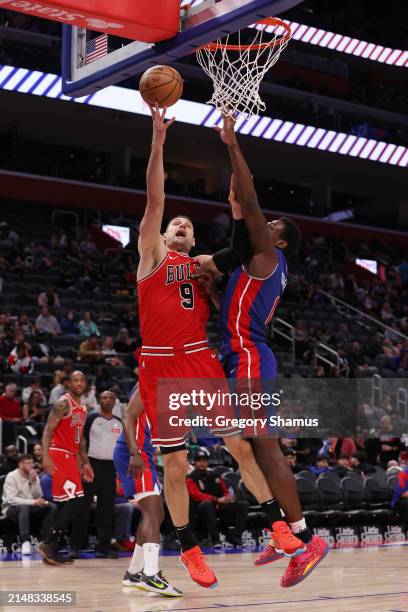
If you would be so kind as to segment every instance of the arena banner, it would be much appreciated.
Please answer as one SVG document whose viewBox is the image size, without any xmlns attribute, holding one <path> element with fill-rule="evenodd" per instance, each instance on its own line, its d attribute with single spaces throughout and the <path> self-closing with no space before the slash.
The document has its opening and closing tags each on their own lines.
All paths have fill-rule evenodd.
<svg viewBox="0 0 408 612">
<path fill-rule="evenodd" d="M 408 533 L 404 529 L 404 525 L 383 525 L 375 524 L 371 525 L 338 526 L 336 527 L 318 526 L 313 529 L 313 533 L 323 539 L 332 549 L 355 548 L 365 548 L 369 547 L 406 544 L 408 540 Z M 264 529 L 251 528 L 245 530 L 242 534 L 243 549 L 247 552 L 257 552 L 268 544 L 270 537 L 270 532 Z M 11 560 L 20 558 L 21 542 L 19 536 L 15 534 L 0 534 L 0 560 Z M 96 542 L 96 536 L 90 533 L 84 553 L 91 554 L 95 550 Z M 232 546 L 227 541 L 225 533 L 221 532 L 220 539 L 223 551 L 231 550 Z M 40 540 L 35 536 L 31 536 L 32 549 L 36 551 Z"/>
<path fill-rule="evenodd" d="M 371 379 L 325 378 L 280 378 L 278 383 L 272 378 L 254 378 L 202 379 L 157 379 L 157 438 L 161 440 L 173 440 L 182 438 L 192 432 L 199 437 L 222 436 L 240 434 L 249 437 L 283 437 L 326 438 L 330 436 L 343 437 L 378 437 L 379 431 L 385 427 L 384 410 L 380 409 L 380 399 L 373 396 L 373 384 Z M 394 422 L 392 436 L 408 437 L 408 410 L 401 410 Z M 390 397 L 401 395 L 401 389 L 408 389 L 407 379 L 391 379 L 382 381 Z M 143 368 L 141 380 L 143 385 Z"/>
</svg>

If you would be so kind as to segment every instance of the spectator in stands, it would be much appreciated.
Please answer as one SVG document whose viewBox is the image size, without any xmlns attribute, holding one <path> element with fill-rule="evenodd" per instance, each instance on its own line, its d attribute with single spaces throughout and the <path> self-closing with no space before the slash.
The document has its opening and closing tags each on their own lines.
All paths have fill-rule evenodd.
<svg viewBox="0 0 408 612">
<path fill-rule="evenodd" d="M 36 334 L 36 330 L 34 325 L 29 319 L 27 313 L 24 312 L 19 315 L 17 326 L 23 331 L 24 336 L 35 336 Z"/>
<path fill-rule="evenodd" d="M 123 312 L 119 315 L 118 320 L 119 326 L 127 329 L 131 331 L 136 331 L 139 327 L 139 321 L 136 309 L 130 304 L 126 304 Z"/>
<path fill-rule="evenodd" d="M 0 467 L 0 476 L 5 475 L 17 468 L 17 462 L 19 455 L 17 448 L 14 444 L 5 447 L 5 458 Z"/>
<path fill-rule="evenodd" d="M 56 317 L 51 314 L 47 305 L 41 308 L 41 313 L 37 318 L 35 323 L 38 333 L 46 335 L 51 335 L 53 336 L 61 334 L 61 330 L 60 325 Z"/>
<path fill-rule="evenodd" d="M 26 403 L 32 393 L 32 392 L 36 391 L 40 394 L 41 398 L 41 406 L 45 407 L 47 405 L 47 401 L 46 396 L 41 387 L 41 383 L 39 378 L 35 377 L 31 379 L 31 384 L 27 387 L 23 388 L 22 395 L 22 402 Z"/>
<path fill-rule="evenodd" d="M 386 324 L 390 323 L 389 322 L 394 320 L 394 314 L 388 301 L 385 301 L 382 306 L 380 313 L 380 317 L 382 321 Z"/>
<path fill-rule="evenodd" d="M 91 260 L 86 260 L 84 264 L 81 272 L 77 282 L 77 286 L 80 290 L 87 291 L 91 293 L 99 291 L 99 287 L 97 283 L 101 282 L 103 280 L 102 277 L 97 270 L 95 270 Z"/>
<path fill-rule="evenodd" d="M 322 440 L 319 438 L 299 438 L 296 448 L 297 456 L 297 463 L 302 466 L 306 468 L 315 462 L 318 455 L 318 452 L 322 445 Z"/>
<path fill-rule="evenodd" d="M 96 390 L 94 385 L 90 385 L 88 384 L 85 392 L 82 397 L 83 404 L 85 405 L 89 414 L 98 411 L 99 407 L 96 396 Z"/>
<path fill-rule="evenodd" d="M 136 342 L 129 337 L 129 331 L 125 328 L 121 328 L 118 333 L 117 337 L 114 343 L 115 350 L 119 353 L 129 353 L 133 352 L 136 348 Z"/>
<path fill-rule="evenodd" d="M 63 375 L 61 371 L 57 371 L 54 375 L 54 386 L 51 391 L 49 398 L 49 404 L 51 407 L 55 405 L 62 395 L 69 392 L 70 384 L 70 377 L 66 375 Z"/>
<path fill-rule="evenodd" d="M 66 335 L 76 335 L 79 333 L 79 329 L 78 325 L 75 320 L 75 314 L 73 310 L 69 309 L 66 314 L 60 322 L 62 333 Z"/>
<path fill-rule="evenodd" d="M 97 257 L 99 256 L 99 252 L 94 241 L 93 241 L 90 233 L 87 233 L 86 237 L 85 238 L 80 244 L 80 251 L 87 257 Z"/>
<path fill-rule="evenodd" d="M 344 477 L 352 471 L 351 465 L 351 461 L 349 455 L 345 454 L 340 454 L 337 459 L 337 464 L 333 467 L 333 471 L 338 474 L 340 478 Z"/>
<path fill-rule="evenodd" d="M 378 431 L 378 435 L 380 443 L 379 461 L 384 468 L 385 468 L 390 460 L 398 460 L 400 452 L 402 448 L 401 440 L 396 435 L 392 418 L 387 414 L 380 419 L 380 425 Z"/>
<path fill-rule="evenodd" d="M 42 539 L 47 538 L 56 509 L 55 505 L 44 499 L 37 472 L 34 468 L 33 458 L 32 455 L 24 454 L 18 458 L 18 468 L 8 473 L 6 477 L 3 490 L 2 509 L 3 514 L 8 517 L 16 517 L 18 521 L 20 538 L 22 543 L 22 549 L 21 551 L 23 555 L 32 555 L 32 550 L 30 539 L 30 519 L 34 517 L 38 517 L 42 519 L 41 528 L 41 533 Z"/>
<path fill-rule="evenodd" d="M 99 341 L 96 335 L 92 335 L 80 344 L 78 356 L 79 359 L 92 363 L 98 363 L 103 362 L 103 355 L 100 349 Z"/>
<path fill-rule="evenodd" d="M 32 372 L 34 368 L 34 364 L 29 350 L 28 343 L 22 342 L 13 348 L 8 357 L 8 364 L 11 371 L 17 374 L 28 374 Z"/>
<path fill-rule="evenodd" d="M 100 333 L 98 327 L 92 319 L 92 312 L 88 311 L 84 313 L 83 319 L 79 323 L 79 333 L 82 338 L 88 338 L 91 336 L 95 336 L 99 337 Z"/>
<path fill-rule="evenodd" d="M 406 525 L 408 525 L 408 464 L 397 476 L 397 478 L 394 489 L 393 496 L 391 503 L 391 507 L 398 511 L 401 517 L 402 521 Z"/>
<path fill-rule="evenodd" d="M 63 272 L 58 282 L 58 286 L 62 289 L 75 289 L 76 283 L 77 285 L 78 276 L 76 272 L 73 268 L 66 268 Z"/>
<path fill-rule="evenodd" d="M 369 365 L 368 360 L 360 343 L 355 341 L 353 342 L 350 350 L 347 355 L 348 361 L 350 365 L 351 373 L 354 377 L 357 377 L 359 371 L 364 371 L 369 369 Z"/>
<path fill-rule="evenodd" d="M 100 366 L 96 368 L 96 374 L 93 383 L 95 386 L 97 393 L 100 394 L 111 389 L 115 384 L 115 380 L 112 375 L 108 367 L 104 366 Z"/>
<path fill-rule="evenodd" d="M 310 466 L 309 468 L 312 473 L 317 477 L 323 474 L 332 470 L 332 469 L 329 464 L 329 456 L 325 455 L 320 455 L 316 460 L 316 461 L 315 465 Z"/>
<path fill-rule="evenodd" d="M 37 302 L 40 308 L 47 306 L 52 309 L 57 309 L 61 307 L 61 306 L 58 294 L 55 291 L 53 287 L 49 287 L 45 292 L 39 294 Z"/>
<path fill-rule="evenodd" d="M 116 367 L 124 365 L 122 359 L 118 355 L 113 343 L 113 336 L 106 336 L 103 342 L 102 347 L 102 352 L 104 356 L 106 363 L 110 366 Z"/>
<path fill-rule="evenodd" d="M 198 511 L 201 520 L 206 527 L 211 544 L 218 548 L 221 547 L 220 537 L 217 525 L 217 515 L 229 523 L 233 523 L 234 527 L 233 533 L 228 531 L 226 535 L 227 541 L 236 546 L 242 546 L 241 536 L 246 526 L 249 504 L 245 501 L 235 501 L 234 495 L 229 492 L 226 482 L 208 469 L 208 454 L 204 451 L 197 451 L 194 463 L 195 469 L 190 473 L 187 479 L 187 486 L 190 499 L 198 504 Z"/>
<path fill-rule="evenodd" d="M 4 394 L 0 395 L 0 417 L 3 422 L 3 446 L 12 443 L 16 437 L 16 425 L 21 422 L 21 416 L 20 401 L 16 398 L 17 390 L 17 386 L 13 383 L 9 383 L 5 388 Z"/>
<path fill-rule="evenodd" d="M 7 252 L 13 250 L 17 245 L 19 241 L 19 238 L 16 232 L 10 229 L 8 224 L 5 220 L 0 223 L 0 250 Z"/>
<path fill-rule="evenodd" d="M 31 394 L 27 401 L 23 406 L 22 411 L 23 420 L 30 421 L 41 422 L 43 417 L 43 408 L 41 404 L 42 397 L 39 391 L 34 390 Z"/>
<path fill-rule="evenodd" d="M 292 448 L 289 447 L 284 449 L 283 453 L 293 473 L 296 473 L 300 471 L 300 470 L 296 463 L 296 451 Z"/>
<path fill-rule="evenodd" d="M 351 462 L 351 467 L 353 470 L 365 475 L 367 475 L 371 473 L 375 473 L 375 466 L 368 464 L 367 459 L 367 454 L 363 451 L 358 451 L 352 455 Z"/>
<path fill-rule="evenodd" d="M 40 443 L 36 443 L 33 448 L 34 468 L 40 476 L 43 472 L 43 457 L 42 444 Z"/>
</svg>

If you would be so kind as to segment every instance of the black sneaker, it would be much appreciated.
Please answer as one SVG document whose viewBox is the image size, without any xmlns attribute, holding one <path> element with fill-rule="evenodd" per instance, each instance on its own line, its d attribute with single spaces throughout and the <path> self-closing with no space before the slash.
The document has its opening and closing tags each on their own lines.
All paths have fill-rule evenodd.
<svg viewBox="0 0 408 612">
<path fill-rule="evenodd" d="M 133 574 L 128 571 L 126 571 L 124 576 L 122 580 L 122 584 L 125 586 L 131 587 L 136 586 L 140 583 L 142 575 L 142 572 L 133 573 Z"/>
<path fill-rule="evenodd" d="M 115 551 L 111 550 L 97 550 L 96 553 L 96 558 L 103 558 L 114 559 L 118 559 L 118 555 Z"/>
<path fill-rule="evenodd" d="M 152 576 L 147 576 L 143 573 L 141 574 L 141 578 L 139 583 L 135 586 L 141 590 L 156 593 L 163 596 L 170 597 L 179 597 L 184 596 L 182 592 L 171 585 L 168 581 L 163 575 L 160 570 L 156 575 Z"/>
<path fill-rule="evenodd" d="M 41 556 L 44 563 L 51 565 L 61 565 L 74 561 L 71 559 L 69 559 L 63 556 L 53 547 L 45 542 L 41 542 L 38 546 L 38 552 Z"/>
</svg>

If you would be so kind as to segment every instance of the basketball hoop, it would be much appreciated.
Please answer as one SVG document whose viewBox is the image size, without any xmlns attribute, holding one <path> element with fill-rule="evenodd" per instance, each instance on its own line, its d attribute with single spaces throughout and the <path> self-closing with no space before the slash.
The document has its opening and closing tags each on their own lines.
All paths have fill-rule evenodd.
<svg viewBox="0 0 408 612">
<path fill-rule="evenodd" d="M 268 70 L 277 62 L 282 52 L 286 47 L 291 37 L 290 26 L 280 19 L 271 17 L 263 19 L 253 26 L 255 34 L 251 43 L 243 43 L 243 34 L 240 30 L 236 35 L 228 35 L 225 39 L 206 44 L 196 50 L 196 56 L 200 65 L 213 82 L 214 92 L 209 104 L 214 104 L 222 114 L 236 117 L 238 113 L 243 113 L 247 116 L 257 115 L 267 107 L 260 97 L 259 92 L 260 83 Z M 271 35 L 271 40 L 265 40 L 265 35 Z M 233 36 L 238 38 L 232 45 Z"/>
</svg>

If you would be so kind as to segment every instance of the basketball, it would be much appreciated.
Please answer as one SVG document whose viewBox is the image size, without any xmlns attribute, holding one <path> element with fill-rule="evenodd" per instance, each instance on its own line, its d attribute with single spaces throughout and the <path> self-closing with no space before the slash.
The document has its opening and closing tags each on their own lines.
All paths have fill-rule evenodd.
<svg viewBox="0 0 408 612">
<path fill-rule="evenodd" d="M 160 108 L 169 107 L 175 104 L 180 98 L 183 92 L 183 81 L 179 73 L 172 67 L 164 65 L 157 65 L 144 72 L 140 80 L 139 89 L 142 97 L 148 104 L 153 105 L 157 103 Z"/>
</svg>

